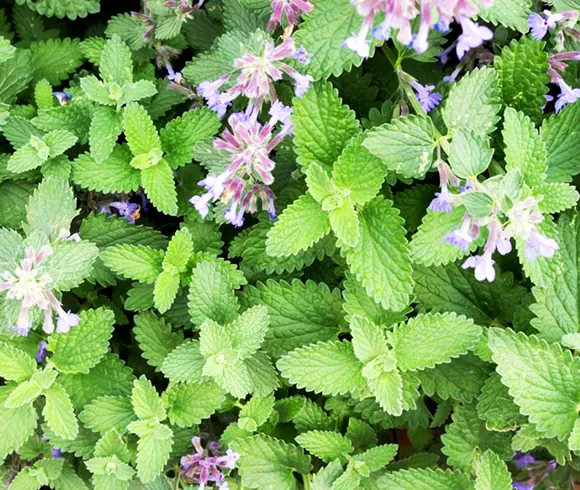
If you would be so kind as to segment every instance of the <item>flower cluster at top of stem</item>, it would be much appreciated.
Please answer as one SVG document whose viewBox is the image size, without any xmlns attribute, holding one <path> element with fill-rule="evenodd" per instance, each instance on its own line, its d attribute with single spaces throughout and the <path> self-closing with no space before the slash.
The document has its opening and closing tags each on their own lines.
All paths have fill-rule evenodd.
<svg viewBox="0 0 580 490">
<path fill-rule="evenodd" d="M 462 265 L 463 269 L 474 268 L 476 280 L 493 282 L 495 274 L 493 255 L 496 251 L 502 255 L 510 253 L 512 249 L 511 239 L 521 239 L 525 245 L 525 255 L 528 262 L 533 262 L 540 256 L 551 258 L 559 247 L 557 242 L 543 234 L 537 226 L 545 220 L 538 207 L 538 202 L 533 196 L 523 197 L 516 200 L 507 199 L 494 177 L 482 183 L 475 179 L 470 179 L 462 185 L 460 180 L 445 162 L 439 161 L 437 165 L 440 179 L 440 190 L 429 206 L 429 210 L 435 212 L 451 212 L 454 206 L 464 204 L 471 196 L 469 194 L 487 195 L 489 204 L 489 213 L 481 213 L 476 216 L 466 211 L 461 225 L 445 235 L 444 241 L 458 247 L 465 252 L 469 250 L 473 242 L 478 239 L 483 229 L 487 229 L 488 233 L 487 240 L 484 246 L 483 254 L 469 257 Z"/>
<path fill-rule="evenodd" d="M 269 212 L 271 219 L 277 218 L 274 203 L 275 196 L 270 187 L 274 180 L 273 173 L 276 164 L 270 157 L 272 150 L 288 135 L 292 133 L 291 108 L 279 102 L 274 83 L 286 75 L 294 81 L 296 95 L 301 98 L 313 81 L 311 76 L 303 75 L 284 60 L 295 59 L 304 64 L 308 63 L 308 55 L 302 47 L 297 49 L 291 36 L 287 34 L 281 44 L 276 46 L 271 42 L 265 42 L 260 54 L 248 52 L 233 62 L 234 70 L 213 81 L 202 82 L 198 87 L 198 92 L 206 101 L 209 107 L 222 117 L 235 99 L 243 95 L 248 101 L 245 111 L 232 113 L 228 119 L 229 125 L 214 142 L 214 148 L 228 152 L 231 164 L 219 175 L 209 175 L 198 183 L 208 191 L 202 195 L 193 197 L 190 201 L 203 217 L 207 215 L 210 203 L 220 200 L 226 205 L 225 219 L 234 226 L 243 226 L 245 211 L 256 212 L 260 201 L 262 209 Z M 268 121 L 263 123 L 259 119 L 266 104 L 270 104 Z M 226 83 L 232 86 L 222 91 Z"/>
</svg>

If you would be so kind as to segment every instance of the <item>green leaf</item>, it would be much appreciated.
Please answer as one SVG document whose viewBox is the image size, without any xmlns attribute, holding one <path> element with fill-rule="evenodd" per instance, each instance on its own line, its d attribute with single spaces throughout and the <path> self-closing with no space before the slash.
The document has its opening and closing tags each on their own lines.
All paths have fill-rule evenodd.
<svg viewBox="0 0 580 490">
<path fill-rule="evenodd" d="M 0 375 L 3 379 L 19 382 L 27 380 L 36 372 L 36 364 L 35 359 L 23 351 L 4 342 L 0 342 Z"/>
<path fill-rule="evenodd" d="M 313 85 L 311 89 L 301 98 L 297 98 L 293 100 L 294 146 L 298 163 L 304 170 L 313 162 L 317 163 L 330 173 L 334 162 L 338 159 L 350 138 L 360 133 L 360 126 L 353 111 L 343 104 L 338 95 L 338 91 L 329 83 L 320 82 Z"/>
<path fill-rule="evenodd" d="M 468 476 L 461 472 L 455 472 L 450 470 L 446 470 L 426 468 L 413 468 L 406 470 L 402 470 L 386 474 L 377 481 L 377 485 L 380 490 L 389 490 L 395 488 L 399 490 L 470 490 L 474 488 Z"/>
<path fill-rule="evenodd" d="M 187 228 L 183 228 L 176 231 L 169 244 L 165 255 L 164 264 L 167 263 L 176 268 L 179 273 L 185 272 L 186 267 L 193 249 L 193 244 L 191 234 Z"/>
<path fill-rule="evenodd" d="M 162 271 L 162 263 L 164 256 L 164 252 L 142 245 L 130 245 L 120 244 L 108 248 L 101 252 L 100 256 L 103 260 L 104 264 L 116 273 L 131 279 L 150 284 L 154 282 L 157 277 Z"/>
<path fill-rule="evenodd" d="M 569 351 L 563 351 L 558 344 L 550 345 L 534 336 L 527 337 L 523 332 L 518 334 L 508 329 L 502 330 L 493 327 L 489 332 L 489 345 L 493 354 L 493 359 L 497 364 L 497 370 L 515 402 L 520 408 L 521 413 L 528 416 L 530 421 L 536 425 L 539 431 L 545 433 L 545 437 L 558 437 L 561 441 L 568 436 L 572 430 L 578 414 L 577 406 L 580 395 L 578 389 L 580 377 L 580 360 L 572 357 Z"/>
<path fill-rule="evenodd" d="M 346 0 L 322 0 L 317 3 L 315 8 L 308 14 L 304 15 L 304 20 L 296 33 L 296 38 L 298 45 L 303 44 L 312 57 L 308 67 L 308 72 L 313 76 L 315 80 L 328 78 L 330 75 L 339 76 L 343 71 L 350 72 L 353 66 L 360 66 L 364 59 L 348 48 L 344 48 L 342 44 L 347 38 L 360 30 L 363 18 L 357 14 L 355 8 Z M 370 56 L 374 55 L 374 43 L 371 43 Z"/>
<path fill-rule="evenodd" d="M 568 445 L 572 451 L 577 452 L 580 450 L 580 418 L 575 421 L 574 427 L 570 436 L 570 438 L 568 442 Z"/>
<path fill-rule="evenodd" d="M 43 157 L 39 155 L 39 151 L 30 144 L 26 144 L 20 148 L 10 156 L 8 163 L 8 170 L 13 173 L 23 173 L 41 166 L 47 159 L 47 157 Z"/>
<path fill-rule="evenodd" d="M 313 476 L 311 486 L 310 485 L 311 490 L 327 490 L 332 487 L 332 485 L 343 472 L 342 463 L 338 460 L 336 460 L 321 469 Z"/>
<path fill-rule="evenodd" d="M 496 56 L 494 60 L 494 66 L 498 74 L 499 84 L 502 90 L 504 103 L 528 116 L 536 123 L 543 118 L 543 107 L 546 102 L 544 95 L 548 92 L 547 84 L 550 80 L 548 73 L 550 66 L 548 62 L 548 53 L 544 50 L 545 42 L 535 40 L 531 37 L 526 36 L 514 41 L 502 49 L 501 56 Z"/>
<path fill-rule="evenodd" d="M 49 147 L 50 153 L 50 157 L 53 158 L 62 154 L 67 150 L 73 146 L 76 142 L 78 138 L 73 134 L 68 131 L 64 130 L 56 130 L 48 133 L 42 138 L 45 144 Z"/>
<path fill-rule="evenodd" d="M 162 314 L 168 311 L 174 303 L 179 289 L 180 281 L 179 275 L 175 275 L 170 272 L 164 271 L 156 278 L 154 289 L 154 305 Z"/>
<path fill-rule="evenodd" d="M 508 459 L 513 455 L 510 442 L 511 438 L 509 433 L 493 432 L 487 431 L 478 417 L 474 406 L 458 405 L 455 409 L 452 418 L 453 422 L 446 427 L 446 432 L 441 438 L 443 445 L 441 450 L 447 457 L 448 463 L 459 469 L 469 470 L 477 459 L 479 453 L 489 449 L 500 454 L 503 459 Z"/>
<path fill-rule="evenodd" d="M 32 58 L 31 62 L 34 69 L 34 76 L 36 80 L 47 79 L 51 84 L 56 85 L 68 78 L 69 74 L 74 72 L 83 64 L 83 55 L 80 46 L 80 40 L 66 38 L 64 39 L 51 39 L 37 43 L 33 43 L 30 47 Z"/>
<path fill-rule="evenodd" d="M 344 436 L 336 432 L 326 431 L 310 431 L 297 435 L 296 442 L 305 449 L 325 462 L 329 463 L 336 459 L 340 459 L 344 461 L 346 455 L 354 451 L 351 441 Z"/>
<path fill-rule="evenodd" d="M 138 419 L 137 418 L 132 408 L 131 398 L 123 396 L 101 396 L 85 406 L 83 411 L 79 415 L 79 420 L 93 431 L 104 434 L 112 430 L 115 430 L 122 434 L 126 432 L 128 424 Z"/>
<path fill-rule="evenodd" d="M 565 183 L 561 183 L 544 183 L 536 186 L 532 189 L 533 195 L 539 199 L 539 208 L 542 213 L 550 213 L 548 214 L 558 213 L 562 211 L 575 206 L 579 200 L 580 196 L 575 187 Z"/>
<path fill-rule="evenodd" d="M 349 342 L 331 341 L 312 344 L 296 349 L 280 358 L 276 364 L 284 378 L 288 379 L 290 383 L 295 384 L 298 388 L 326 395 L 342 395 L 348 392 L 356 396 L 365 386 L 365 382 L 362 376 L 362 365 L 355 356 L 352 346 Z"/>
<path fill-rule="evenodd" d="M 537 130 L 531 120 L 523 113 L 508 107 L 504 113 L 504 128 L 502 132 L 506 148 L 505 149 L 506 170 L 518 169 L 523 177 L 526 184 L 530 186 L 534 186 L 542 183 L 546 177 L 546 160 L 547 156 L 545 146 Z"/>
<path fill-rule="evenodd" d="M 54 432 L 58 436 L 68 440 L 72 440 L 76 438 L 78 433 L 78 425 L 71 400 L 64 388 L 60 383 L 54 383 L 50 388 L 44 391 L 46 402 L 42 414 L 48 425 Z"/>
<path fill-rule="evenodd" d="M 506 27 L 517 30 L 523 34 L 527 33 L 529 29 L 528 21 L 528 17 L 531 11 L 532 3 L 530 0 L 495 0 L 491 6 L 480 10 L 479 16 L 485 20 L 491 22 L 495 25 L 500 24 Z"/>
<path fill-rule="evenodd" d="M 398 210 L 392 207 L 392 202 L 379 197 L 368 203 L 359 215 L 361 236 L 355 248 L 343 250 L 350 268 L 365 288 L 369 296 L 382 305 L 385 309 L 402 310 L 410 303 L 413 286 L 409 253 L 402 220 L 398 215 Z"/>
<path fill-rule="evenodd" d="M 21 407 L 24 405 L 29 405 L 41 395 L 43 388 L 39 383 L 34 380 L 29 380 L 19 384 L 10 394 L 10 395 L 6 400 L 4 404 L 5 408 L 12 409 Z M 57 372 L 53 371 L 54 375 L 53 382 L 56 377 Z"/>
<path fill-rule="evenodd" d="M 350 321 L 350 327 L 352 338 L 352 343 L 355 354 L 359 361 L 365 364 L 380 356 L 387 354 L 388 350 L 385 334 L 383 328 L 373 323 L 367 319 L 359 316 L 353 316 Z"/>
<path fill-rule="evenodd" d="M 237 463 L 238 470 L 242 478 L 243 485 L 249 488 L 275 488 L 279 490 L 294 490 L 298 488 L 296 480 L 293 475 L 293 471 L 303 474 L 307 474 L 311 471 L 310 458 L 304 454 L 302 449 L 294 445 L 285 443 L 262 434 L 243 439 L 237 439 L 230 444 L 233 450 L 241 455 Z"/>
<path fill-rule="evenodd" d="M 62 229 L 69 230 L 72 220 L 77 215 L 76 205 L 76 201 L 73 194 L 73 190 L 65 180 L 48 177 L 44 179 L 37 188 L 26 206 L 28 226 L 25 228 L 30 236 L 31 231 L 39 231 L 44 232 L 46 236 L 50 236 L 57 237 Z"/>
<path fill-rule="evenodd" d="M 563 335 L 578 332 L 578 321 L 580 317 L 579 302 L 579 280 L 577 267 L 578 259 L 578 242 L 580 238 L 580 221 L 575 213 L 570 220 L 565 216 L 561 217 L 557 229 L 558 233 L 556 239 L 560 246 L 559 254 L 547 261 L 548 269 L 542 285 L 531 289 L 536 301 L 530 308 L 537 318 L 530 320 L 533 327 L 539 331 L 542 337 L 550 342 L 560 341 Z"/>
<path fill-rule="evenodd" d="M 547 153 L 547 180 L 550 182 L 568 182 L 572 180 L 572 177 L 580 172 L 580 142 L 577 135 L 580 134 L 580 105 L 570 104 L 555 116 L 555 114 L 544 120 L 540 133 L 541 137 L 545 144 Z"/>
<path fill-rule="evenodd" d="M 363 144 L 372 154 L 381 159 L 388 169 L 404 177 L 423 178 L 430 169 L 433 161 L 433 152 L 436 146 L 435 129 L 430 117 L 412 115 L 405 118 L 395 119 L 390 123 L 384 124 L 370 131 Z"/>
<path fill-rule="evenodd" d="M 141 173 L 130 165 L 131 158 L 131 154 L 126 146 L 115 146 L 112 152 L 103 162 L 99 163 L 89 153 L 83 153 L 77 157 L 72 166 L 72 179 L 76 185 L 86 189 L 103 193 L 129 193 L 137 190 L 141 183 Z"/>
<path fill-rule="evenodd" d="M 37 420 L 38 416 L 36 408 L 32 404 L 23 406 L 15 409 L 10 409 L 4 406 L 4 402 L 10 393 L 9 387 L 3 386 L 0 392 L 0 416 L 3 422 L 0 426 L 0 458 L 4 459 L 8 455 L 14 451 L 17 451 L 30 437 L 34 432 L 37 426 Z M 18 426 L 18 430 L 13 429 Z"/>
<path fill-rule="evenodd" d="M 163 395 L 167 402 L 168 408 L 168 417 L 171 424 L 181 427 L 188 428 L 194 425 L 200 424 L 202 420 L 209 418 L 221 406 L 225 399 L 224 391 L 214 383 L 208 381 L 199 384 L 187 383 L 172 384 Z"/>
<path fill-rule="evenodd" d="M 476 474 L 475 490 L 509 490 L 513 488 L 510 474 L 506 465 L 494 452 L 487 450 L 479 459 L 475 465 L 475 476 Z"/>
<path fill-rule="evenodd" d="M 193 148 L 198 142 L 207 140 L 215 136 L 221 125 L 221 124 L 215 112 L 204 107 L 187 112 L 182 116 L 171 120 L 161 131 L 160 136 L 163 150 L 166 154 L 165 159 L 173 169 L 184 165 L 190 163 L 193 157 Z"/>
<path fill-rule="evenodd" d="M 113 35 L 111 39 L 107 40 L 101 52 L 99 64 L 99 70 L 101 78 L 106 82 L 115 82 L 122 85 L 133 81 L 133 66 L 131 52 L 128 46 L 123 42 L 119 36 Z"/>
<path fill-rule="evenodd" d="M 17 50 L 16 55 L 8 61 L 0 64 L 0 103 L 5 103 L 9 104 L 15 101 L 18 94 L 26 89 L 31 80 L 34 70 L 31 62 L 32 56 L 29 50 Z"/>
<path fill-rule="evenodd" d="M 386 173 L 386 168 L 384 164 L 367 150 L 362 144 L 366 137 L 362 134 L 350 139 L 342 153 L 334 165 L 332 171 L 333 182 L 341 189 L 348 190 L 348 196 L 353 203 L 359 204 L 363 204 L 374 198 L 378 193 L 384 180 Z"/>
<path fill-rule="evenodd" d="M 173 433 L 171 429 L 164 425 L 158 425 L 157 427 L 148 431 L 139 438 L 137 449 L 137 474 L 140 480 L 144 483 L 151 483 L 162 472 L 169 458 L 173 444 Z"/>
<path fill-rule="evenodd" d="M 52 244 L 53 253 L 46 259 L 42 266 L 44 272 L 48 273 L 52 280 L 53 287 L 57 288 L 61 291 L 68 291 L 80 285 L 86 277 L 90 274 L 94 262 L 98 254 L 98 249 L 93 243 L 83 240 L 77 243 L 73 241 L 66 240 Z"/>
<path fill-rule="evenodd" d="M 321 204 L 328 198 L 338 193 L 338 190 L 331 180 L 327 172 L 317 162 L 312 162 L 306 170 L 306 181 L 309 192 L 314 199 Z"/>
<path fill-rule="evenodd" d="M 481 335 L 482 330 L 469 319 L 463 316 L 458 316 L 454 313 L 436 314 L 428 313 L 419 315 L 396 327 L 388 333 L 388 340 L 394 349 L 398 367 L 402 370 L 421 370 L 434 367 L 436 364 L 445 363 L 465 353 L 474 347 Z M 449 338 L 453 338 L 453 342 L 450 342 Z"/>
<path fill-rule="evenodd" d="M 398 370 L 394 369 L 390 371 L 381 371 L 375 376 L 371 377 L 367 375 L 367 383 L 370 390 L 383 410 L 389 414 L 399 416 L 402 414 L 404 408 L 403 391 L 403 381 Z"/>
<path fill-rule="evenodd" d="M 82 0 L 66 1 L 40 0 L 36 1 L 32 0 L 25 0 L 29 8 L 36 11 L 41 15 L 49 17 L 55 16 L 60 19 L 64 18 L 65 16 L 74 21 L 78 17 L 84 18 L 89 14 L 91 14 L 99 12 L 99 4 L 98 0 Z M 24 3 L 22 0 L 18 0 L 20 4 Z"/>
<path fill-rule="evenodd" d="M 305 283 L 295 280 L 290 284 L 284 281 L 277 282 L 269 279 L 265 284 L 260 282 L 255 286 L 249 286 L 245 288 L 242 296 L 243 302 L 249 306 L 264 304 L 268 307 L 268 312 L 270 321 L 264 342 L 264 349 L 276 359 L 298 347 L 311 343 L 336 339 L 342 319 L 341 298 L 338 290 L 331 290 L 324 284 L 318 285 L 311 281 Z"/>
<path fill-rule="evenodd" d="M 0 36 L 0 64 L 12 58 L 16 52 L 16 48 L 10 44 L 10 40 L 4 38 L 4 37 Z"/>
<path fill-rule="evenodd" d="M 501 93 L 499 85 L 497 72 L 491 68 L 486 67 L 474 70 L 464 77 L 452 87 L 442 112 L 443 118 L 449 130 L 453 131 L 457 128 L 464 130 L 469 130 L 481 135 L 492 133 L 499 118 L 498 113 L 501 108 Z"/>
<path fill-rule="evenodd" d="M 154 96 L 157 92 L 156 85 L 152 81 L 146 80 L 139 80 L 135 82 L 125 84 L 122 88 L 122 93 L 121 104 L 127 104 L 136 101 Z"/>
<path fill-rule="evenodd" d="M 508 392 L 508 388 L 501 382 L 501 378 L 497 373 L 493 373 L 484 384 L 477 407 L 478 414 L 481 419 L 486 421 L 486 427 L 490 430 L 497 430 L 499 431 L 512 430 L 527 423 L 527 418 L 519 413 L 519 409 Z"/>
<path fill-rule="evenodd" d="M 159 319 L 153 312 L 144 312 L 134 316 L 135 327 L 133 331 L 138 344 L 142 352 L 142 357 L 147 360 L 148 364 L 159 369 L 164 359 L 172 350 L 183 342 L 183 334 L 172 331 L 171 325 L 167 324 L 163 319 Z"/>
<path fill-rule="evenodd" d="M 111 108 L 105 107 L 97 107 L 94 113 L 91 121 L 89 138 L 90 152 L 96 163 L 101 164 L 107 160 L 113 151 L 118 138 L 123 131 L 123 121 L 121 115 Z"/>
<path fill-rule="evenodd" d="M 207 318 L 221 324 L 227 324 L 234 320 L 239 308 L 238 301 L 233 291 L 236 286 L 222 263 L 216 261 L 204 260 L 193 269 L 188 297 L 188 306 L 192 324 L 201 325 Z"/>
<path fill-rule="evenodd" d="M 147 196 L 158 210 L 168 215 L 176 215 L 178 211 L 177 204 L 177 194 L 172 170 L 168 163 L 162 159 L 158 164 L 152 167 L 142 170 L 142 184 Z"/>
<path fill-rule="evenodd" d="M 272 256 L 283 257 L 296 254 L 309 248 L 330 232 L 331 227 L 328 214 L 323 211 L 320 204 L 309 194 L 304 194 L 286 208 L 269 232 L 266 244 L 266 252 Z"/>
<path fill-rule="evenodd" d="M 112 335 L 115 320 L 113 312 L 102 308 L 95 310 L 88 310 L 80 313 L 80 323 L 65 334 L 54 333 L 50 336 L 48 348 L 52 353 L 51 361 L 60 372 L 77 373 L 88 373 L 90 369 L 97 365 L 103 356 L 108 352 L 110 339 Z"/>
<path fill-rule="evenodd" d="M 465 179 L 474 178 L 486 171 L 491 161 L 494 151 L 490 146 L 489 138 L 480 135 L 472 131 L 457 129 L 453 134 L 449 158 L 449 162 L 454 173 L 459 177 Z"/>
<path fill-rule="evenodd" d="M 111 96 L 109 89 L 106 84 L 105 84 L 94 75 L 90 75 L 80 80 L 80 85 L 88 99 L 98 103 L 99 104 L 109 106 L 116 106 L 116 101 Z"/>
<path fill-rule="evenodd" d="M 134 381 L 132 395 L 131 399 L 134 411 L 138 418 L 143 420 L 155 417 L 161 421 L 163 421 L 166 417 L 166 412 L 163 406 L 161 398 L 151 383 L 145 376 L 141 376 L 140 378 Z"/>
<path fill-rule="evenodd" d="M 205 363 L 205 359 L 201 353 L 198 339 L 185 342 L 177 347 L 168 354 L 161 365 L 161 370 L 168 379 L 175 382 L 203 382 L 208 378 L 202 377 L 202 370 Z"/>
<path fill-rule="evenodd" d="M 234 322 L 227 326 L 228 331 L 227 335 L 232 341 L 233 348 L 237 350 L 242 359 L 248 358 L 258 350 L 263 343 L 269 324 L 268 308 L 263 305 L 257 305 L 243 312 Z"/>
<path fill-rule="evenodd" d="M 339 207 L 329 210 L 329 217 L 332 229 L 338 239 L 340 244 L 344 244 L 344 246 L 352 247 L 356 246 L 360 237 L 359 222 L 357 213 L 352 203 L 346 199 L 342 199 L 342 203 Z"/>
<path fill-rule="evenodd" d="M 143 106 L 133 101 L 125 108 L 123 116 L 123 125 L 126 138 L 132 152 L 135 156 L 148 153 L 152 150 L 156 149 L 161 150 L 161 142 L 159 136 L 151 118 Z"/>
</svg>

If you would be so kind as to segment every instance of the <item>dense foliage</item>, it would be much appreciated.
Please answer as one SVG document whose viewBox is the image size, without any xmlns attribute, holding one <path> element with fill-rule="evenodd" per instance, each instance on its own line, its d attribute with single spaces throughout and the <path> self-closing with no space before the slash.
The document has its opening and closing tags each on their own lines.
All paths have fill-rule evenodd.
<svg viewBox="0 0 580 490">
<path fill-rule="evenodd" d="M 575 182 L 580 171 L 580 33 L 577 0 L 420 0 L 151 0 L 119 2 L 92 0 L 12 0 L 0 10 L 0 457 L 4 461 L 0 487 L 15 490 L 169 490 L 173 489 L 352 490 L 447 490 L 572 489 L 580 469 L 580 223 Z"/>
</svg>

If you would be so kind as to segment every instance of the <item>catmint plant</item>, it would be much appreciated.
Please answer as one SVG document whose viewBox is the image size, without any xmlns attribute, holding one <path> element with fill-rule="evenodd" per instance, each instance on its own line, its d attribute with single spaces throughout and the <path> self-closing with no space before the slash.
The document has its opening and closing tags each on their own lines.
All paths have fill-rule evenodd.
<svg viewBox="0 0 580 490">
<path fill-rule="evenodd" d="M 578 179 L 580 172 L 580 36 L 578 5 L 574 1 L 442 0 L 146 0 L 129 5 L 99 0 L 18 0 L 0 5 L 0 434 L 0 487 L 12 490 L 397 490 L 565 490 L 579 486 L 580 329 Z"/>
</svg>

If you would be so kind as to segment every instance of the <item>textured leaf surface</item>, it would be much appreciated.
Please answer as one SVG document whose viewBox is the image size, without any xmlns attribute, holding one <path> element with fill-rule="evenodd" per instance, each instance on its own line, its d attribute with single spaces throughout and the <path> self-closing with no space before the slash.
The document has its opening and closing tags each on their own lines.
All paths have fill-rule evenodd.
<svg viewBox="0 0 580 490">
<path fill-rule="evenodd" d="M 190 427 L 195 424 L 200 424 L 202 420 L 210 417 L 218 409 L 225 399 L 225 395 L 222 389 L 212 382 L 205 382 L 200 384 L 184 383 L 172 385 L 165 393 L 166 398 L 168 405 L 168 416 L 171 423 L 180 427 Z"/>
<path fill-rule="evenodd" d="M 5 379 L 20 382 L 27 380 L 33 375 L 36 370 L 36 366 L 34 358 L 30 356 L 23 351 L 6 343 L 2 342 L 0 345 L 0 376 Z"/>
<path fill-rule="evenodd" d="M 344 250 L 344 254 L 351 269 L 371 297 L 385 308 L 398 311 L 408 306 L 413 287 L 409 254 L 404 229 L 402 225 L 403 221 L 398 215 L 398 211 L 393 207 L 391 202 L 380 197 L 367 204 L 360 215 L 360 223 L 361 235 L 357 245 L 353 248 Z"/>
<path fill-rule="evenodd" d="M 144 312 L 134 317 L 135 325 L 134 331 L 135 337 L 142 352 L 142 356 L 146 359 L 148 364 L 159 369 L 164 359 L 172 350 L 183 342 L 183 333 L 172 332 L 171 326 L 151 312 Z"/>
<path fill-rule="evenodd" d="M 81 322 L 64 335 L 56 333 L 50 336 L 48 349 L 53 353 L 51 360 L 60 372 L 78 373 L 86 373 L 98 363 L 108 350 L 109 346 L 109 341 L 112 335 L 115 319 L 112 311 L 102 308 L 95 310 L 88 310 L 80 313 Z"/>
<path fill-rule="evenodd" d="M 294 490 L 298 488 L 297 481 L 293 475 L 293 471 L 307 475 L 311 471 L 310 458 L 306 456 L 301 448 L 264 435 L 257 435 L 243 439 L 238 439 L 231 444 L 234 451 L 240 453 L 240 458 L 237 464 L 244 485 L 250 488 L 275 488 L 279 490 Z"/>
<path fill-rule="evenodd" d="M 74 72 L 83 62 L 83 55 L 80 46 L 80 40 L 66 38 L 64 39 L 51 39 L 37 43 L 32 44 L 30 48 L 32 55 L 32 64 L 35 69 L 35 80 L 47 79 L 51 84 L 56 85 L 67 78 L 69 74 Z"/>
<path fill-rule="evenodd" d="M 283 257 L 296 254 L 310 247 L 330 232 L 331 227 L 327 212 L 323 211 L 320 204 L 309 194 L 304 194 L 285 209 L 269 232 L 266 244 L 266 251 L 269 255 Z"/>
<path fill-rule="evenodd" d="M 298 435 L 295 441 L 312 454 L 328 463 L 336 459 L 343 458 L 347 454 L 351 453 L 354 449 L 350 440 L 344 436 L 336 432 L 326 431 L 309 431 Z"/>
<path fill-rule="evenodd" d="M 500 24 L 509 28 L 515 29 L 524 34 L 528 32 L 529 28 L 528 21 L 528 17 L 531 11 L 532 3 L 530 0 L 496 0 L 490 7 L 482 9 L 479 15 L 486 21 L 491 22 L 495 25 Z"/>
<path fill-rule="evenodd" d="M 362 365 L 357 359 L 350 343 L 346 342 L 332 341 L 312 344 L 299 348 L 280 358 L 277 365 L 282 375 L 299 388 L 304 388 L 309 391 L 326 395 L 335 395 L 348 393 L 355 394 L 365 387 L 365 382 L 362 376 Z"/>
<path fill-rule="evenodd" d="M 580 105 L 575 104 L 571 104 L 566 107 L 558 115 L 554 115 L 544 120 L 540 132 L 542 139 L 546 146 L 548 171 L 547 169 L 548 181 L 553 182 L 568 182 L 572 180 L 572 177 L 580 172 L 580 139 L 578 135 L 580 134 Z"/>
<path fill-rule="evenodd" d="M 147 196 L 158 210 L 168 215 L 177 215 L 177 194 L 172 170 L 168 163 L 162 159 L 158 164 L 150 168 L 144 169 L 141 174 L 142 178 L 142 184 Z"/>
<path fill-rule="evenodd" d="M 66 391 L 61 384 L 55 383 L 49 389 L 44 392 L 46 403 L 42 413 L 48 425 L 54 432 L 58 436 L 68 440 L 72 440 L 76 438 L 78 433 L 78 425 L 71 400 Z"/>
<path fill-rule="evenodd" d="M 522 413 L 529 416 L 530 422 L 535 423 L 538 429 L 548 437 L 557 437 L 562 440 L 569 435 L 572 430 L 578 414 L 577 404 L 580 399 L 579 385 L 580 381 L 580 362 L 571 356 L 569 351 L 563 351 L 557 344 L 549 345 L 533 336 L 529 337 L 522 333 L 517 334 L 509 329 L 503 330 L 492 328 L 489 333 L 489 344 L 493 354 L 493 359 L 497 364 L 497 370 Z"/>
<path fill-rule="evenodd" d="M 313 162 L 317 163 L 329 172 L 343 150 L 348 140 L 360 132 L 360 126 L 355 117 L 355 113 L 342 103 L 337 90 L 329 83 L 320 82 L 313 85 L 311 89 L 301 98 L 294 99 L 292 120 L 294 124 L 294 147 L 297 157 L 297 162 L 305 169 Z"/>
<path fill-rule="evenodd" d="M 166 377 L 172 381 L 179 382 L 191 382 L 204 381 L 201 375 L 203 367 L 205 363 L 205 359 L 201 353 L 198 340 L 187 341 L 174 349 L 167 355 L 162 364 L 161 370 Z"/>
<path fill-rule="evenodd" d="M 511 476 L 505 463 L 500 459 L 498 455 L 488 449 L 476 463 L 475 468 L 476 481 L 475 484 L 475 490 L 510 490 L 512 486 Z"/>
<path fill-rule="evenodd" d="M 116 273 L 124 276 L 128 278 L 147 283 L 153 283 L 162 270 L 161 264 L 164 256 L 163 252 L 141 245 L 124 245 L 120 244 L 108 248 L 100 254 L 106 266 Z"/>
<path fill-rule="evenodd" d="M 433 161 L 433 152 L 435 148 L 435 129 L 431 120 L 426 116 L 418 116 L 412 115 L 406 118 L 396 119 L 371 131 L 365 139 L 364 146 L 373 154 L 381 159 L 388 169 L 404 177 L 423 178 L 430 169 Z"/>
<path fill-rule="evenodd" d="M 96 399 L 91 403 L 87 405 L 79 415 L 79 420 L 85 424 L 89 429 L 104 434 L 112 430 L 116 430 L 121 434 L 125 432 L 128 424 L 137 419 L 135 414 L 129 397 L 117 396 L 103 396 Z"/>
<path fill-rule="evenodd" d="M 109 156 L 113 150 L 119 136 L 123 130 L 123 122 L 121 116 L 111 108 L 104 107 L 100 107 L 95 110 L 92 118 L 90 128 L 89 142 L 91 155 L 97 163 L 102 164 Z"/>
<path fill-rule="evenodd" d="M 444 471 L 439 469 L 435 470 L 428 468 L 413 468 L 406 470 L 402 470 L 386 474 L 377 481 L 378 488 L 382 490 L 389 490 L 395 488 L 402 490 L 468 490 L 473 488 L 472 484 L 469 479 L 464 473 L 448 470 Z"/>
</svg>

